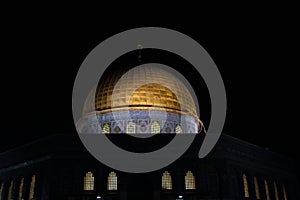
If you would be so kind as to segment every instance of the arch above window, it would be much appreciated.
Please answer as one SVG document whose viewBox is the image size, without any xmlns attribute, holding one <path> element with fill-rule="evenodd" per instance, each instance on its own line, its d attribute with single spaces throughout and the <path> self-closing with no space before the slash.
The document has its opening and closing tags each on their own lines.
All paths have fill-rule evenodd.
<svg viewBox="0 0 300 200">
<path fill-rule="evenodd" d="M 160 125 L 158 121 L 153 121 L 151 125 L 151 134 L 155 134 L 160 133 L 160 129 L 161 129 Z"/>
<path fill-rule="evenodd" d="M 108 176 L 107 183 L 107 190 L 117 190 L 117 184 L 118 186 L 117 181 L 117 176 L 115 172 L 110 172 Z"/>
<path fill-rule="evenodd" d="M 24 182 L 24 178 L 23 176 L 20 180 L 19 190 L 18 195 L 18 200 L 22 200 L 23 196 L 23 192 Z"/>
<path fill-rule="evenodd" d="M 126 132 L 128 134 L 135 134 L 136 132 L 136 124 L 135 123 L 130 121 L 130 122 L 127 123 Z"/>
<path fill-rule="evenodd" d="M 270 197 L 268 184 L 266 180 L 264 180 L 265 187 L 266 199 L 269 200 L 270 200 Z"/>
<path fill-rule="evenodd" d="M 244 191 L 244 197 L 250 198 L 249 197 L 249 193 L 248 182 L 247 177 L 244 173 L 243 175 L 243 179 Z"/>
<path fill-rule="evenodd" d="M 87 172 L 84 177 L 84 185 L 83 190 L 94 190 L 94 177 L 92 172 Z"/>
<path fill-rule="evenodd" d="M 260 193 L 259 188 L 258 181 L 256 177 L 254 177 L 254 181 L 255 193 L 256 199 L 260 199 Z"/>
<path fill-rule="evenodd" d="M 167 171 L 165 171 L 162 176 L 162 189 L 165 190 L 172 190 L 172 178 L 169 172 Z"/>
<path fill-rule="evenodd" d="M 188 171 L 185 176 L 185 189 L 190 190 L 196 189 L 195 180 L 195 178 L 192 172 L 190 171 Z"/>
<path fill-rule="evenodd" d="M 110 132 L 110 124 L 108 123 L 104 123 L 102 127 L 102 133 L 105 134 L 109 134 Z"/>
<path fill-rule="evenodd" d="M 2 199 L 3 185 L 5 184 L 1 183 L 0 188 L 0 200 L 2 200 Z"/>
<path fill-rule="evenodd" d="M 279 196 L 276 182 L 275 181 L 273 182 L 275 195 L 275 200 L 279 200 Z"/>
<path fill-rule="evenodd" d="M 35 187 L 36 181 L 36 177 L 34 174 L 31 179 L 30 187 L 29 194 L 29 200 L 34 199 L 35 193 Z"/>
<path fill-rule="evenodd" d="M 175 132 L 176 134 L 181 133 L 183 132 L 181 126 L 180 125 L 176 125 L 175 130 Z"/>
<path fill-rule="evenodd" d="M 287 195 L 284 183 L 282 186 L 284 200 L 287 200 Z"/>
<path fill-rule="evenodd" d="M 2 200 L 2 199 L 3 185 L 5 184 L 1 183 L 0 188 L 0 200 Z"/>
<path fill-rule="evenodd" d="M 14 181 L 12 180 L 11 179 L 8 191 L 8 200 L 11 200 L 13 187 Z"/>
</svg>

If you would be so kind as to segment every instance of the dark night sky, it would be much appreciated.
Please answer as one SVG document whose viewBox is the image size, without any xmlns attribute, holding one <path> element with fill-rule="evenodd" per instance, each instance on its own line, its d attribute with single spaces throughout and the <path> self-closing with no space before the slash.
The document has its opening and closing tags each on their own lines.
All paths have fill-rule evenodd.
<svg viewBox="0 0 300 200">
<path fill-rule="evenodd" d="M 101 16 L 92 23 L 87 19 L 69 17 L 47 17 L 40 13 L 32 16 L 26 15 L 5 22 L 2 27 L 2 37 L 1 47 L 2 51 L 1 76 L 1 111 L 3 118 L 0 139 L 0 152 L 48 135 L 59 133 L 76 134 L 73 123 L 71 105 L 73 84 L 77 71 L 87 54 L 100 42 L 112 35 L 131 28 L 146 26 L 159 26 L 174 29 L 186 34 L 198 41 L 209 53 L 217 65 L 224 80 L 228 98 L 228 109 L 226 122 L 223 132 L 233 136 L 286 155 L 292 157 L 299 164 L 298 156 L 295 151 L 299 145 L 296 138 L 297 130 L 297 119 L 298 101 L 296 96 L 299 90 L 296 57 L 296 26 L 291 22 L 292 18 L 273 15 L 250 17 L 241 13 L 234 17 L 221 17 L 217 20 L 207 22 L 196 14 L 194 16 L 177 19 L 169 16 L 162 19 L 145 19 L 138 17 L 126 20 L 105 21 Z"/>
</svg>

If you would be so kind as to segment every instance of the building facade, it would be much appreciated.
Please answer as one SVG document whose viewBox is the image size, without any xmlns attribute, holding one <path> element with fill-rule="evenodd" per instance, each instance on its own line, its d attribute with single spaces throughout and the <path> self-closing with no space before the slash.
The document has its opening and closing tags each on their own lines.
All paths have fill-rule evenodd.
<svg viewBox="0 0 300 200">
<path fill-rule="evenodd" d="M 205 129 L 199 115 L 199 102 L 196 93 L 188 82 L 175 70 L 167 66 L 162 66 L 153 61 L 147 60 L 147 50 L 144 50 L 146 62 L 151 64 L 134 67 L 131 62 L 125 68 L 123 62 L 103 73 L 98 85 L 91 89 L 82 110 L 82 115 L 76 121 L 76 127 L 79 134 L 67 135 L 55 135 L 8 152 L 0 154 L 0 200 L 92 200 L 99 199 L 116 200 L 147 199 L 155 200 L 188 199 L 192 200 L 201 199 L 240 199 L 293 200 L 300 199 L 295 169 L 292 161 L 288 158 L 223 134 L 211 153 L 203 159 L 198 159 L 198 153 L 205 135 Z M 179 137 L 196 136 L 192 144 L 186 152 L 177 160 L 168 166 L 153 172 L 145 173 L 127 173 L 115 170 L 100 163 L 84 148 L 83 136 L 106 136 L 115 144 L 131 152 L 150 152 L 161 147 L 175 137 L 176 133 Z M 138 134 L 150 134 L 148 139 L 134 138 Z M 194 77 L 198 88 L 200 78 Z M 102 147 L 98 144 L 100 140 L 94 140 L 96 145 Z M 104 153 L 100 149 L 99 154 Z M 184 68 L 188 65 L 183 63 Z"/>
<path fill-rule="evenodd" d="M 151 199 L 156 200 L 165 199 L 251 199 L 282 200 L 299 199 L 299 187 L 293 162 L 289 159 L 283 156 L 223 134 L 212 152 L 202 160 L 196 157 L 204 135 L 198 134 L 188 151 L 179 159 L 165 168 L 150 173 L 134 174 L 117 171 L 102 164 L 92 157 L 83 146 L 77 136 L 56 135 L 1 154 L 0 159 L 0 200 L 7 200 L 58 200 L 62 199 L 73 200 L 108 199 Z"/>
</svg>

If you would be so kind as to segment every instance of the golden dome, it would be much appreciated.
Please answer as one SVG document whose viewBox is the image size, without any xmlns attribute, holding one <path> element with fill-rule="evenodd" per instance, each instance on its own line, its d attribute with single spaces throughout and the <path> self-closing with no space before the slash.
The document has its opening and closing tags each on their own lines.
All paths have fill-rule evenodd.
<svg viewBox="0 0 300 200">
<path fill-rule="evenodd" d="M 172 109 L 180 111 L 180 105 L 176 96 L 173 92 L 169 89 L 168 88 L 156 83 L 150 83 L 141 86 L 135 90 L 134 91 L 131 96 L 130 99 L 129 103 L 130 107 L 137 107 L 139 106 L 144 107 L 159 108 Z"/>
<path fill-rule="evenodd" d="M 196 116 L 197 116 L 196 107 L 192 96 L 187 88 L 180 79 L 176 77 L 173 73 L 160 67 L 154 67 L 155 63 L 150 65 L 144 65 L 136 67 L 123 74 L 119 72 L 109 74 L 105 77 L 101 77 L 99 84 L 95 92 L 95 108 L 97 112 L 103 113 L 110 112 L 114 110 L 136 109 L 139 110 L 163 110 Z M 91 112 L 93 107 L 85 105 L 85 109 L 84 113 Z"/>
</svg>

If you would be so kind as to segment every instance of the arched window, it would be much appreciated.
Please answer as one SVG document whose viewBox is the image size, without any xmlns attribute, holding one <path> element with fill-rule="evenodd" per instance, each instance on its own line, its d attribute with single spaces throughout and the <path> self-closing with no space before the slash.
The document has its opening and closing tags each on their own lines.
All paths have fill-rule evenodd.
<svg viewBox="0 0 300 200">
<path fill-rule="evenodd" d="M 151 133 L 154 134 L 160 133 L 160 125 L 158 121 L 153 121 L 151 125 Z"/>
<path fill-rule="evenodd" d="M 196 189 L 195 182 L 195 178 L 192 172 L 190 171 L 188 171 L 185 176 L 185 189 L 189 190 L 192 189 Z"/>
<path fill-rule="evenodd" d="M 22 200 L 23 196 L 23 192 L 24 182 L 24 178 L 21 178 L 19 187 L 18 200 Z"/>
<path fill-rule="evenodd" d="M 1 183 L 0 188 L 0 200 L 2 200 L 2 196 L 3 186 L 5 184 Z"/>
<path fill-rule="evenodd" d="M 8 191 L 8 200 L 11 200 L 12 193 L 13 185 L 13 183 L 14 185 L 13 180 L 11 180 L 10 183 Z"/>
<path fill-rule="evenodd" d="M 243 174 L 243 178 L 244 192 L 244 197 L 248 197 L 247 198 L 249 197 L 249 193 L 248 184 L 247 178 L 245 174 Z"/>
<path fill-rule="evenodd" d="M 117 184 L 118 186 L 117 181 L 117 176 L 115 172 L 110 172 L 107 180 L 107 190 L 117 190 Z"/>
<path fill-rule="evenodd" d="M 265 187 L 266 199 L 269 200 L 270 200 L 270 197 L 268 184 L 266 180 L 264 180 Z"/>
<path fill-rule="evenodd" d="M 180 125 L 177 125 L 175 129 L 175 133 L 182 133 L 182 129 Z"/>
<path fill-rule="evenodd" d="M 94 177 L 92 172 L 87 172 L 85 176 L 84 177 L 84 188 L 82 189 L 87 190 L 94 190 Z"/>
<path fill-rule="evenodd" d="M 110 127 L 109 123 L 104 123 L 102 127 L 102 133 L 105 134 L 109 134 L 110 132 Z"/>
<path fill-rule="evenodd" d="M 35 191 L 36 177 L 34 174 L 31 179 L 30 187 L 29 194 L 29 200 L 34 199 L 35 193 L 34 194 Z"/>
<path fill-rule="evenodd" d="M 136 126 L 134 122 L 128 122 L 127 125 L 127 129 L 126 133 L 129 134 L 135 134 L 136 132 Z"/>
<path fill-rule="evenodd" d="M 284 200 L 287 200 L 287 195 L 284 183 L 282 186 L 283 192 Z"/>
<path fill-rule="evenodd" d="M 162 176 L 162 189 L 165 190 L 172 190 L 172 178 L 169 172 L 167 171 L 165 171 Z"/>
<path fill-rule="evenodd" d="M 260 199 L 260 194 L 259 189 L 258 182 L 256 177 L 254 177 L 254 181 L 255 191 L 256 199 Z"/>
<path fill-rule="evenodd" d="M 275 200 L 279 200 L 279 197 L 276 183 L 275 181 L 273 182 L 275 195 Z"/>
</svg>

